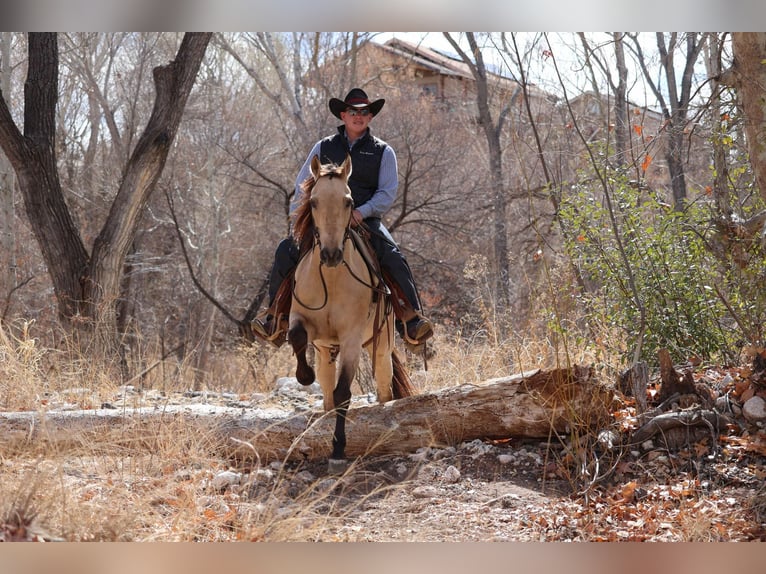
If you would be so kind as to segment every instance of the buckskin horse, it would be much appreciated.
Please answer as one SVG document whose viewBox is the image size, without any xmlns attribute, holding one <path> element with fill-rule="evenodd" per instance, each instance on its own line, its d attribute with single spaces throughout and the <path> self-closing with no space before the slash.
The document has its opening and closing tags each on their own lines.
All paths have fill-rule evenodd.
<svg viewBox="0 0 766 574">
<path fill-rule="evenodd" d="M 311 160 L 311 175 L 303 184 L 301 202 L 296 209 L 293 234 L 299 248 L 299 262 L 295 270 L 287 338 L 297 358 L 296 377 L 301 384 L 309 385 L 315 381 L 315 371 L 308 363 L 306 353 L 309 343 L 315 348 L 316 379 L 322 388 L 324 411 L 335 411 L 335 424 L 329 468 L 332 473 L 345 469 L 346 419 L 351 397 L 351 385 L 357 371 L 363 347 L 370 354 L 377 391 L 377 399 L 381 403 L 413 394 L 412 384 L 394 345 L 394 314 L 389 298 L 389 291 L 376 268 L 370 250 L 353 238 L 357 232 L 351 227 L 351 217 L 354 206 L 348 182 L 352 169 L 350 156 L 340 165 L 322 164 L 316 155 Z"/>
</svg>

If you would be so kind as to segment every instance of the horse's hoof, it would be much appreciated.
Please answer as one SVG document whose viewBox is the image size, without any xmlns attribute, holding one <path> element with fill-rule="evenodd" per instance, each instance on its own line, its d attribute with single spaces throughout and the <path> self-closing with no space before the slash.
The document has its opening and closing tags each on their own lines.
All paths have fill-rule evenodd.
<svg viewBox="0 0 766 574">
<path fill-rule="evenodd" d="M 304 369 L 298 368 L 296 372 L 296 378 L 300 384 L 304 386 L 308 386 L 312 384 L 316 379 L 315 375 L 314 370 L 310 368 Z"/>
<path fill-rule="evenodd" d="M 336 459 L 330 458 L 328 461 L 328 470 L 329 474 L 334 475 L 341 475 L 345 473 L 349 467 L 349 463 L 347 459 Z"/>
</svg>

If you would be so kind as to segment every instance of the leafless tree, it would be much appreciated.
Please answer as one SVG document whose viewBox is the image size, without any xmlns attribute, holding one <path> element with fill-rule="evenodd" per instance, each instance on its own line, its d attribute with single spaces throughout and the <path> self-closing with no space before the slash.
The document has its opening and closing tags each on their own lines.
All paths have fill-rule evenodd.
<svg viewBox="0 0 766 574">
<path fill-rule="evenodd" d="M 208 33 L 191 33 L 184 36 L 174 61 L 154 69 L 156 96 L 151 117 L 124 168 L 123 176 L 106 220 L 94 242 L 92 250 L 88 252 L 63 196 L 56 152 L 56 106 L 58 98 L 59 45 L 56 33 L 29 33 L 28 38 L 29 59 L 25 95 L 23 132 L 18 128 L 4 97 L 0 101 L 0 143 L 16 172 L 28 216 L 53 280 L 61 318 L 72 327 L 84 319 L 87 324 L 103 327 L 105 339 L 113 344 L 116 333 L 116 303 L 119 299 L 124 263 L 134 238 L 138 221 L 161 173 L 172 145 L 190 92 L 210 38 Z"/>
<path fill-rule="evenodd" d="M 611 108 L 606 116 L 606 122 L 610 123 L 613 117 L 614 128 L 615 164 L 621 166 L 626 166 L 628 155 L 628 146 L 630 139 L 628 116 L 628 101 L 627 97 L 628 77 L 628 68 L 626 63 L 624 42 L 625 34 L 620 32 L 611 33 L 615 67 L 617 72 L 615 78 L 608 63 L 598 49 L 594 48 L 585 33 L 577 33 L 585 53 L 585 60 L 584 65 L 591 75 L 591 84 L 595 93 L 600 96 L 601 78 L 605 78 L 610 90 Z M 600 78 L 595 77 L 594 65 L 602 73 Z"/>
<path fill-rule="evenodd" d="M 486 140 L 488 152 L 489 176 L 493 200 L 494 244 L 494 263 L 497 271 L 496 278 L 497 302 L 501 310 L 507 307 L 510 299 L 509 284 L 509 261 L 507 227 L 507 191 L 503 175 L 503 161 L 500 137 L 504 113 L 500 112 L 499 118 L 493 117 L 490 105 L 491 89 L 483 53 L 476 35 L 472 32 L 466 32 L 465 37 L 469 47 L 470 54 L 463 49 L 456 38 L 450 32 L 444 32 L 445 37 L 469 68 L 475 81 L 476 95 L 476 102 L 478 109 L 478 121 Z"/>
<path fill-rule="evenodd" d="M 656 44 L 660 58 L 660 65 L 665 83 L 664 87 L 657 82 L 637 34 L 629 34 L 632 46 L 644 75 L 645 79 L 658 101 L 665 119 L 668 143 L 666 154 L 674 205 L 675 209 L 682 209 L 687 197 L 684 151 L 691 101 L 694 95 L 694 68 L 701 52 L 707 41 L 708 34 L 689 32 L 684 34 L 656 32 Z M 676 59 L 679 55 L 684 58 L 680 79 L 676 70 Z M 683 42 L 685 50 L 681 52 L 679 48 Z"/>
</svg>

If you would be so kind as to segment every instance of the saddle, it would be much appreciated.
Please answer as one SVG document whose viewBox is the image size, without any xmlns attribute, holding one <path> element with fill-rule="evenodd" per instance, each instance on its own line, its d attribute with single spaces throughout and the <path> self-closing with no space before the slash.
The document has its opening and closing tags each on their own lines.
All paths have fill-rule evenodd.
<svg viewBox="0 0 766 574">
<path fill-rule="evenodd" d="M 403 323 L 415 317 L 417 313 L 411 306 L 399 285 L 388 273 L 381 269 L 379 262 L 370 242 L 369 232 L 361 226 L 357 228 L 351 228 L 349 234 L 356 247 L 362 256 L 372 276 L 377 278 L 383 287 L 382 291 L 387 298 L 397 320 Z M 376 301 L 382 290 L 374 290 L 373 301 Z"/>
<path fill-rule="evenodd" d="M 361 226 L 350 230 L 350 235 L 366 264 L 372 276 L 377 277 L 383 286 L 386 299 L 386 306 L 391 306 L 396 320 L 396 328 L 406 348 L 414 354 L 425 353 L 425 345 L 408 337 L 405 327 L 407 322 L 420 315 L 411 305 L 400 286 L 391 275 L 381 269 L 376 255 L 369 240 L 369 231 Z M 374 302 L 380 294 L 380 290 L 374 290 Z"/>
</svg>

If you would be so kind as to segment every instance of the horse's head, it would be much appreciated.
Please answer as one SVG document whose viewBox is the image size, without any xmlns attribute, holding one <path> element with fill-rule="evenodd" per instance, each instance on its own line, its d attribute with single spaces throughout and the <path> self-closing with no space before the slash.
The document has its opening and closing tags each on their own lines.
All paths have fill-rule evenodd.
<svg viewBox="0 0 766 574">
<path fill-rule="evenodd" d="M 320 260 L 322 264 L 332 267 L 339 265 L 343 259 L 343 248 L 352 211 L 354 207 L 350 190 L 347 183 L 351 172 L 351 160 L 348 155 L 341 166 L 329 165 L 321 165 L 317 156 L 313 157 L 311 163 L 311 172 L 315 183 L 311 189 L 309 202 L 314 228 L 314 235 L 320 248 Z"/>
</svg>

